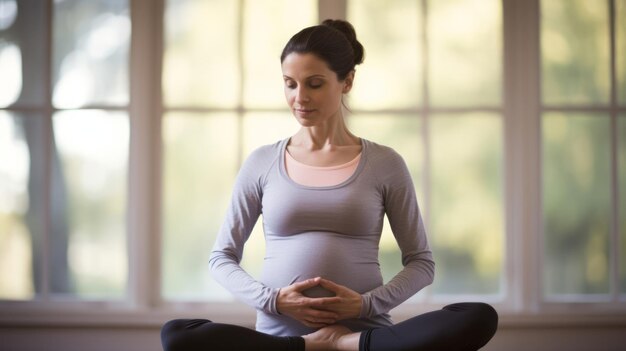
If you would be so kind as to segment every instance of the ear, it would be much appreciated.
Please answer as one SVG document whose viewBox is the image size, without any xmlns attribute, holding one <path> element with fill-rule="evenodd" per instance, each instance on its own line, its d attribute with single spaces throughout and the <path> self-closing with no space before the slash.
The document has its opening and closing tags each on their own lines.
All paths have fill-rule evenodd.
<svg viewBox="0 0 626 351">
<path fill-rule="evenodd" d="M 355 70 L 352 70 L 346 77 L 344 81 L 344 86 L 342 92 L 343 94 L 347 94 L 351 89 L 352 88 L 355 74 Z"/>
</svg>

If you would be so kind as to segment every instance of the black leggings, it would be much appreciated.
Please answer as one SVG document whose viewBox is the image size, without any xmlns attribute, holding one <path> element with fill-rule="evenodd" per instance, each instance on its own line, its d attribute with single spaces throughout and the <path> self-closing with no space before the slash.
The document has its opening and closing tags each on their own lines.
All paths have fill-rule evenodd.
<svg viewBox="0 0 626 351">
<path fill-rule="evenodd" d="M 457 303 L 445 307 L 441 310 L 423 314 L 391 326 L 366 330 L 360 334 L 359 351 L 396 351 L 429 350 L 464 351 L 477 350 L 486 344 L 497 331 L 498 315 L 492 307 L 483 303 Z M 162 344 L 165 351 L 245 351 L 249 350 L 270 351 L 301 351 L 305 349 L 304 339 L 298 336 L 286 337 L 273 336 L 240 326 L 216 323 L 203 319 L 178 319 L 167 322 L 163 327 L 161 333 Z"/>
</svg>

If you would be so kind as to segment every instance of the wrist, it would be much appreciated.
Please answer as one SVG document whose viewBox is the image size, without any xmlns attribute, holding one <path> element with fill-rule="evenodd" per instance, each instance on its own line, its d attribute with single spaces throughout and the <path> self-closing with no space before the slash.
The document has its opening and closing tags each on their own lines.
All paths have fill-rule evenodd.
<svg viewBox="0 0 626 351">
<path fill-rule="evenodd" d="M 358 318 L 361 316 L 362 312 L 362 305 L 363 305 L 362 301 L 362 297 L 359 295 L 360 296 L 356 297 L 355 298 L 352 304 L 353 304 L 354 307 L 351 318 Z"/>
<path fill-rule="evenodd" d="M 282 306 L 281 305 L 280 300 L 281 302 L 281 289 L 279 288 L 277 289 L 273 289 L 272 293 L 270 297 L 269 306 L 268 305 L 269 308 L 267 312 L 271 314 L 277 315 L 281 315 L 282 314 L 280 310 Z"/>
<path fill-rule="evenodd" d="M 364 294 L 361 295 L 360 309 L 358 318 L 367 318 L 369 314 L 369 297 Z"/>
</svg>

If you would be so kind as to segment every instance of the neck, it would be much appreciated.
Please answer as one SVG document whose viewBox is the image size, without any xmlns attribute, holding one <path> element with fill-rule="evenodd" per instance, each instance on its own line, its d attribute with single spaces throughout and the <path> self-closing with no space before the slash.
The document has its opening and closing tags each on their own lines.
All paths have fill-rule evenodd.
<svg viewBox="0 0 626 351">
<path fill-rule="evenodd" d="M 342 115 L 339 114 L 318 125 L 306 127 L 304 125 L 291 139 L 291 144 L 302 146 L 312 151 L 325 149 L 329 151 L 341 146 L 360 144 L 359 138 L 354 135 L 348 130 Z"/>
</svg>

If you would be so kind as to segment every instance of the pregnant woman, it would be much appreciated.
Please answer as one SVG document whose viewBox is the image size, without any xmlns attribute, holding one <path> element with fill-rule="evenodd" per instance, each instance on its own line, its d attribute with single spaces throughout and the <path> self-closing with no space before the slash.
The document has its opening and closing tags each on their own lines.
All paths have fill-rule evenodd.
<svg viewBox="0 0 626 351">
<path fill-rule="evenodd" d="M 459 303 L 394 324 L 388 312 L 431 283 L 434 277 L 434 265 L 410 174 L 401 156 L 390 148 L 356 136 L 347 129 L 342 112 L 343 98 L 352 88 L 355 76 L 355 66 L 363 62 L 364 51 L 351 24 L 340 20 L 326 20 L 322 24 L 304 29 L 291 38 L 282 52 L 281 61 L 287 104 L 301 127 L 297 134 L 255 150 L 242 165 L 234 187 L 231 203 L 212 252 L 209 262 L 213 277 L 237 297 L 257 310 L 256 330 L 199 319 L 179 319 L 168 322 L 161 331 L 164 350 L 295 350 L 477 350 L 490 340 L 497 328 L 497 314 L 493 308 L 483 303 Z M 378 247 L 385 214 L 401 251 L 403 267 L 387 284 L 383 282 L 378 260 Z M 266 243 L 266 253 L 262 273 L 258 280 L 249 275 L 240 265 L 246 241 L 261 213 Z"/>
</svg>

